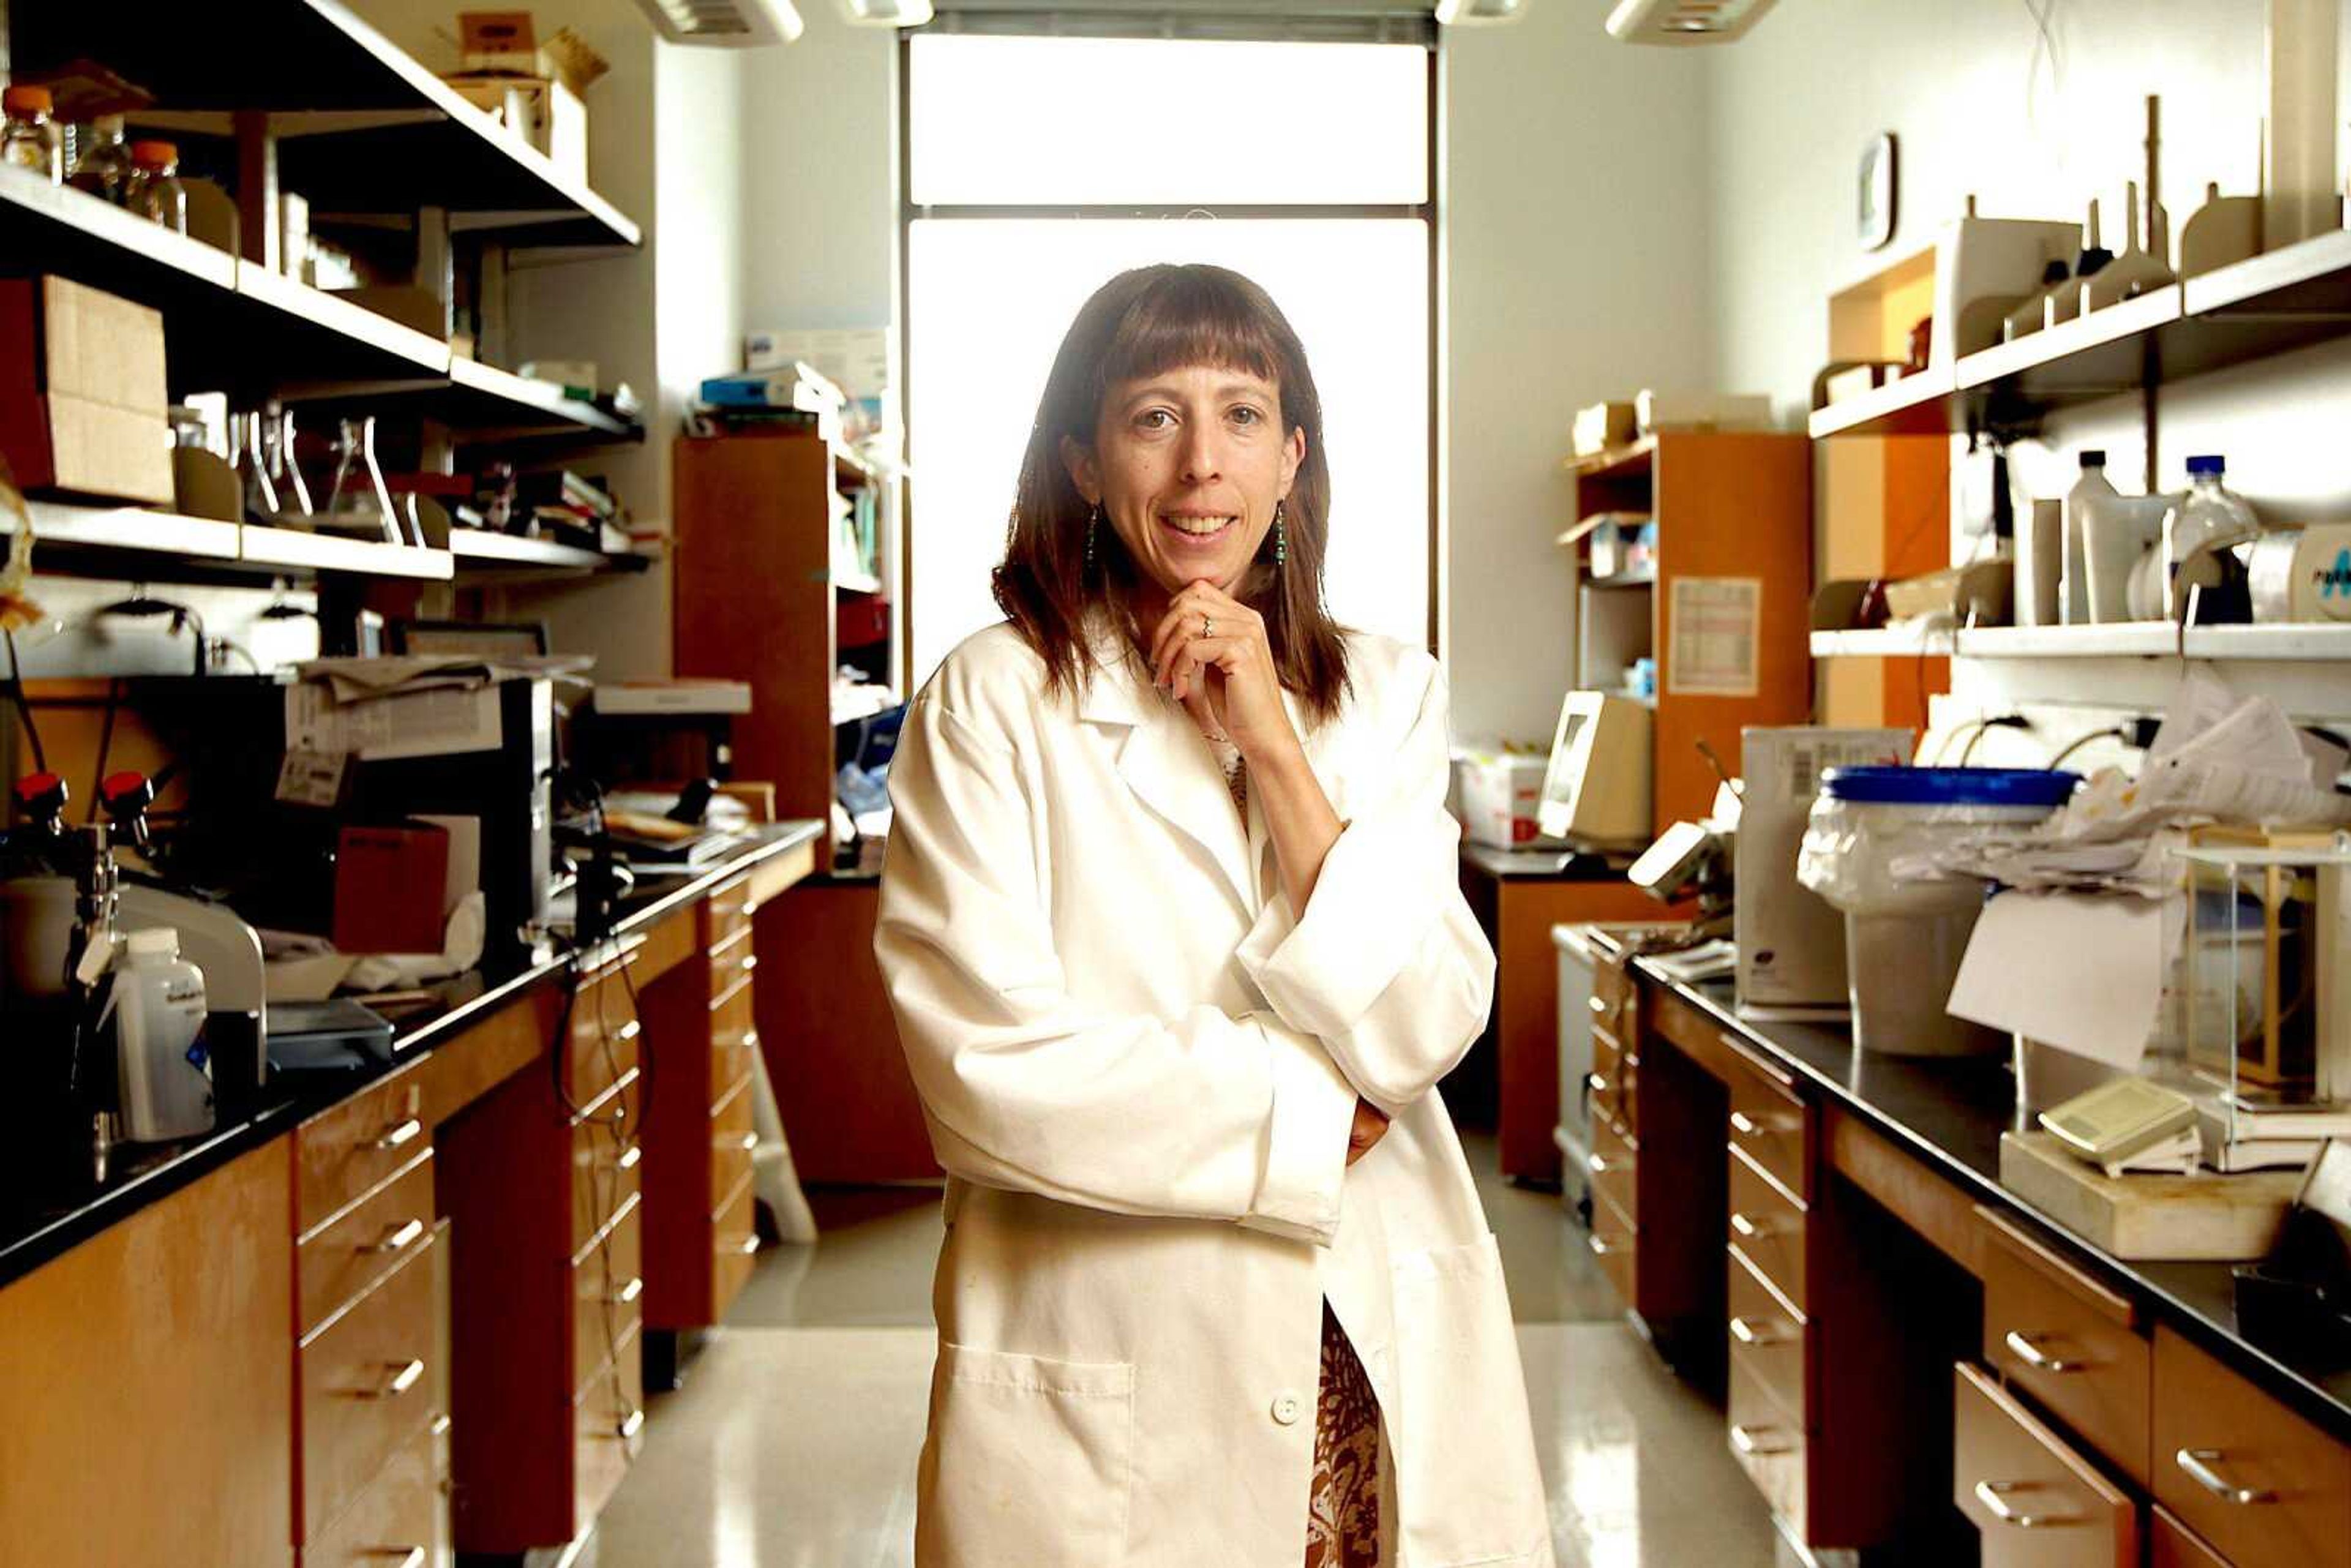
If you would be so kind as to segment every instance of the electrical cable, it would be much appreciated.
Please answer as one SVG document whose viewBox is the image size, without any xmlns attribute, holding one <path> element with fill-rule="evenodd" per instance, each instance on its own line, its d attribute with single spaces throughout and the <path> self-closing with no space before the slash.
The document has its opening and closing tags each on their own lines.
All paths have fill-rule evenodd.
<svg viewBox="0 0 2351 1568">
<path fill-rule="evenodd" d="M 2066 759 L 2085 747 L 2102 739 L 2110 738 L 2127 741 L 2130 734 L 2124 727 L 2116 726 L 2094 731 L 2076 737 L 2053 756 L 2045 766 L 2051 771 L 2056 771 Z"/>
<path fill-rule="evenodd" d="M 103 800 L 103 788 L 121 693 L 121 681 L 110 678 L 97 749 L 86 822 L 94 824 L 98 821 Z"/>
<path fill-rule="evenodd" d="M 2020 714 L 2011 714 L 1981 720 L 1977 726 L 1975 732 L 1962 751 L 1959 764 L 1961 768 L 1969 767 L 1973 749 L 1992 727 L 2012 728 L 2030 731 L 2032 727 L 2029 720 Z"/>
</svg>

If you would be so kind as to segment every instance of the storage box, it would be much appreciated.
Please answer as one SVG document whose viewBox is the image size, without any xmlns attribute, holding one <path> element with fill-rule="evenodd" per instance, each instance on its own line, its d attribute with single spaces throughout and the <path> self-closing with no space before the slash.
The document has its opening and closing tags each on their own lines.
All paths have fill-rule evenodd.
<svg viewBox="0 0 2351 1568">
<path fill-rule="evenodd" d="M 745 361 L 747 371 L 782 371 L 804 362 L 855 397 L 878 397 L 890 384 L 890 356 L 894 333 L 889 327 L 838 329 L 758 329 L 745 334 Z"/>
<path fill-rule="evenodd" d="M 1541 835 L 1537 814 L 1548 758 L 1539 754 L 1470 753 L 1460 760 L 1459 795 L 1466 832 L 1471 841 L 1507 849 L 1519 849 L 1555 843 Z"/>
<path fill-rule="evenodd" d="M 0 445 L 22 488 L 169 506 L 174 495 L 162 313 L 57 277 L 0 280 Z"/>
<path fill-rule="evenodd" d="M 485 111 L 518 139 L 546 155 L 560 174 L 586 184 L 588 178 L 586 107 L 575 91 L 552 77 L 476 71 L 445 78 L 452 89 Z"/>
<path fill-rule="evenodd" d="M 1758 430 L 1770 427 L 1772 408 L 1768 395 L 1698 392 L 1664 392 L 1648 388 L 1639 393 L 1635 403 L 1638 426 L 1644 434 L 1671 429 Z"/>
<path fill-rule="evenodd" d="M 1584 407 L 1576 413 L 1573 433 L 1573 450 L 1578 456 L 1594 455 L 1611 447 L 1628 444 L 1635 438 L 1636 420 L 1635 404 L 1625 402 L 1606 402 Z"/>
</svg>

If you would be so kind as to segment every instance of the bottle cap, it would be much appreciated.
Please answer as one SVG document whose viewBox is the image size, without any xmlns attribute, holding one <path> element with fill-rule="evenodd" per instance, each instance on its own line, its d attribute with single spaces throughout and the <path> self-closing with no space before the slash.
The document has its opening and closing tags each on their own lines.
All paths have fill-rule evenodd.
<svg viewBox="0 0 2351 1568">
<path fill-rule="evenodd" d="M 2225 474 L 2225 459 L 2218 455 L 2190 455 L 2186 464 L 2188 473 L 2191 476 L 2220 476 Z"/>
<path fill-rule="evenodd" d="M 10 114 L 50 113 L 55 102 L 49 89 L 43 86 L 9 86 L 0 95 L 0 109 Z"/>
<path fill-rule="evenodd" d="M 132 957 L 158 957 L 167 960 L 177 959 L 180 950 L 179 932 L 174 927 L 148 927 L 130 932 L 127 940 L 128 951 Z"/>
<path fill-rule="evenodd" d="M 2081 468 L 2103 468 L 2106 464 L 2106 453 L 2102 449 L 2085 449 L 2081 453 L 2079 461 Z"/>
<path fill-rule="evenodd" d="M 134 162 L 141 166 L 159 167 L 176 163 L 179 160 L 176 144 L 169 141 L 141 139 L 131 143 L 131 152 Z"/>
</svg>

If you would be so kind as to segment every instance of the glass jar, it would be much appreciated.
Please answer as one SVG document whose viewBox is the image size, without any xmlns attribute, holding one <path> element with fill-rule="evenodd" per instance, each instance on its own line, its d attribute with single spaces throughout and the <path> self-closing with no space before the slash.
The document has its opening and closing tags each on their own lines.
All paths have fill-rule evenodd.
<svg viewBox="0 0 2351 1568">
<path fill-rule="evenodd" d="M 0 162 L 40 172 L 53 183 L 62 183 L 62 137 L 52 118 L 54 99 L 46 87 L 12 86 L 0 92 L 0 112 L 5 112 L 5 127 L 0 127 Z"/>
<path fill-rule="evenodd" d="M 135 168 L 126 204 L 131 210 L 177 233 L 186 233 L 186 192 L 177 176 L 178 150 L 172 142 L 143 140 L 131 144 Z"/>
<path fill-rule="evenodd" d="M 83 144 L 68 182 L 77 188 L 118 205 L 124 204 L 137 169 L 126 137 L 124 118 L 119 114 L 97 117 L 82 138 Z"/>
</svg>

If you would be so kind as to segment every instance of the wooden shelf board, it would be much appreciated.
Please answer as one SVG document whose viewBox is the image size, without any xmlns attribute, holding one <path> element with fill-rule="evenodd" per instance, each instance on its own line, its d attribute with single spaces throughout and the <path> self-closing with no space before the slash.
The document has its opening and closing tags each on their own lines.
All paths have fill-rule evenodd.
<svg viewBox="0 0 2351 1568">
<path fill-rule="evenodd" d="M 1626 444 L 1606 448 L 1597 453 L 1570 457 L 1563 462 L 1564 470 L 1574 476 L 1585 478 L 1628 476 L 1646 471 L 1653 461 L 1656 442 L 1656 435 L 1646 435 Z"/>
<path fill-rule="evenodd" d="M 123 506 L 29 500 L 38 567 L 40 547 L 49 546 L 185 557 L 212 561 L 235 561 L 240 557 L 239 524 Z M 0 533 L 14 532 L 13 518 L 0 512 Z"/>
<path fill-rule="evenodd" d="M 290 570 L 448 581 L 454 575 L 454 559 L 448 551 L 285 528 L 246 526 L 242 530 L 240 559 L 249 564 Z"/>
<path fill-rule="evenodd" d="M 1948 366 L 1917 372 L 1886 385 L 1863 392 L 1811 413 L 1807 425 L 1814 440 L 1840 435 L 1938 434 L 1951 430 L 1957 386 L 1954 371 Z"/>
</svg>

